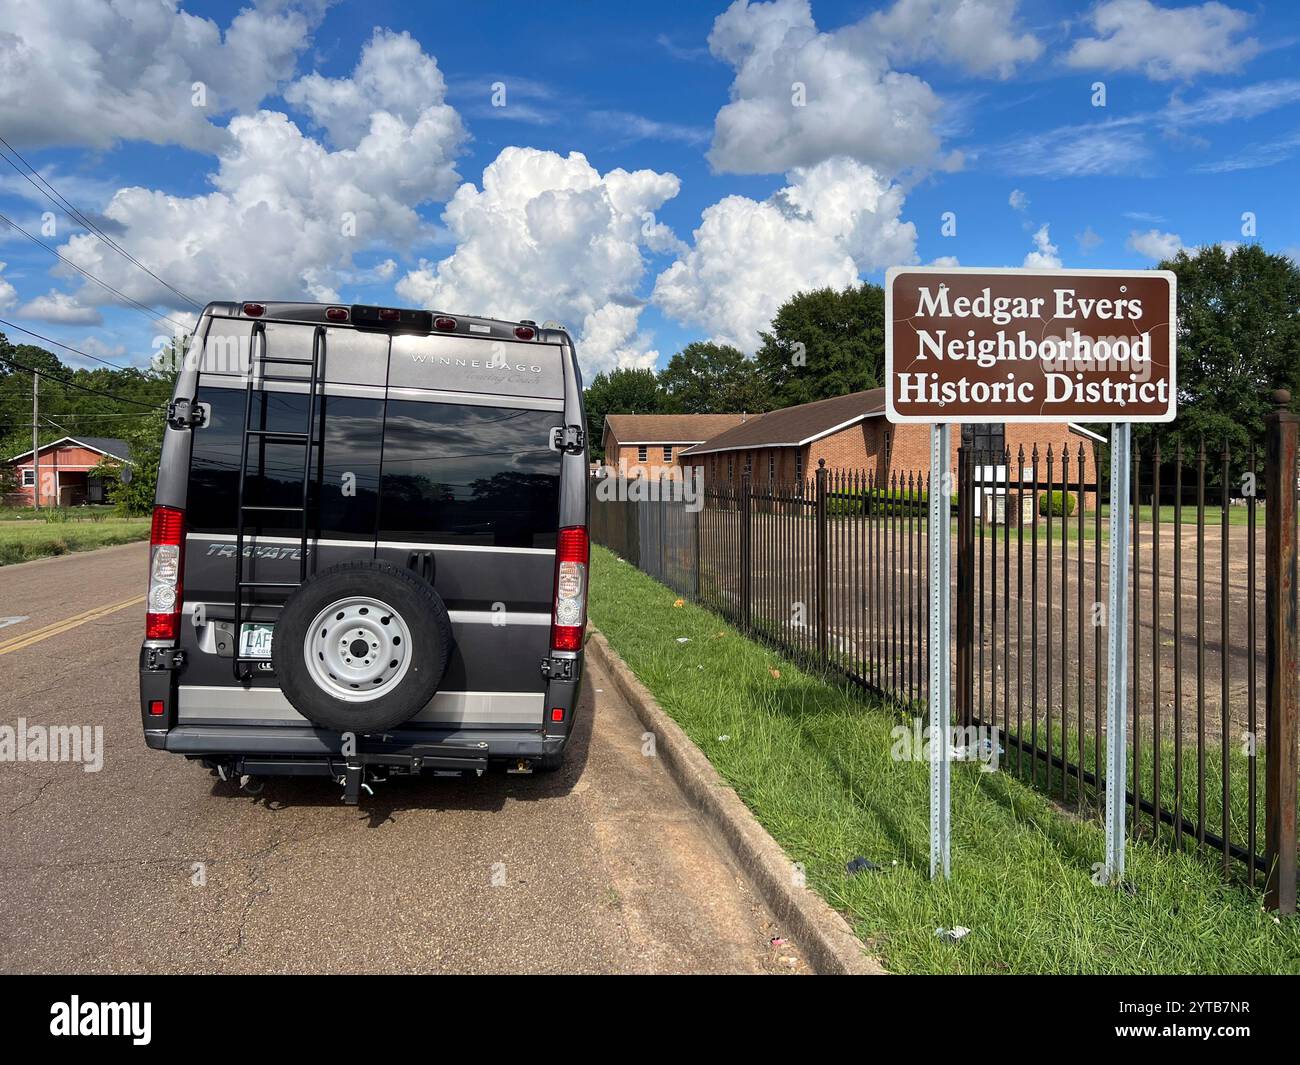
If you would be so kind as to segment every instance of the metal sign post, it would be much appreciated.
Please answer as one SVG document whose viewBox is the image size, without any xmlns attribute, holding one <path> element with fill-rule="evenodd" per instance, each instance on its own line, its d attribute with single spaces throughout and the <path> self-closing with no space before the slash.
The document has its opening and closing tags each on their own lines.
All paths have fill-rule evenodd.
<svg viewBox="0 0 1300 1065">
<path fill-rule="evenodd" d="M 1119 884 L 1123 881 L 1125 866 L 1125 811 L 1127 768 L 1126 714 L 1127 710 L 1127 592 L 1129 580 L 1129 523 L 1131 426 L 1128 422 L 1112 424 L 1110 462 L 1109 586 L 1107 614 L 1107 726 L 1105 844 L 1104 880 L 1108 884 Z"/>
<path fill-rule="evenodd" d="M 932 424 L 930 432 L 929 549 L 930 598 L 929 667 L 930 805 L 930 875 L 933 880 L 941 869 L 944 879 L 950 877 L 950 691 L 950 642 L 949 619 L 950 587 L 950 519 L 951 475 L 949 470 L 950 430 L 948 423 Z"/>
</svg>

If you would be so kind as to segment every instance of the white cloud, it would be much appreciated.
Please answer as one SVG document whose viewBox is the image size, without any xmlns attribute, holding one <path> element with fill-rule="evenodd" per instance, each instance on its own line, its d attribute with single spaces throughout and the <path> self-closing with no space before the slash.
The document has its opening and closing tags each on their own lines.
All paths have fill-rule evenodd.
<svg viewBox="0 0 1300 1065">
<path fill-rule="evenodd" d="M 2 275 L 8 264 L 0 260 L 0 311 L 6 311 L 17 302 L 17 293 L 13 285 Z"/>
<path fill-rule="evenodd" d="M 57 324 L 102 324 L 102 316 L 96 307 L 83 305 L 71 294 L 53 289 L 44 295 L 35 297 L 18 307 L 14 313 L 17 318 L 36 319 Z"/>
<path fill-rule="evenodd" d="M 730 102 L 718 112 L 709 159 L 717 170 L 744 173 L 779 173 L 798 166 L 811 166 L 833 156 L 848 156 L 888 173 L 934 160 L 940 144 L 933 128 L 942 103 L 923 80 L 891 69 L 880 38 L 860 24 L 830 34 L 817 31 L 807 0 L 783 0 L 751 4 L 738 0 L 715 20 L 708 42 L 713 55 L 736 68 Z M 794 106 L 792 99 L 796 81 L 806 87 L 805 106 Z"/>
<path fill-rule="evenodd" d="M 1158 262 L 1171 258 L 1184 247 L 1181 237 L 1177 234 L 1164 232 L 1154 228 L 1144 232 L 1131 231 L 1126 243 L 1128 248 L 1145 257 Z"/>
<path fill-rule="evenodd" d="M 918 58 L 934 59 L 958 65 L 970 73 L 1008 78 L 1019 64 L 1037 59 L 1043 51 L 1043 44 L 1032 34 L 1018 32 L 1015 23 L 1018 0 L 898 0 L 891 9 L 870 16 L 871 28 L 889 40 L 891 53 L 901 59 Z"/>
<path fill-rule="evenodd" d="M 1057 245 L 1050 242 L 1049 224 L 1043 224 L 1034 234 L 1035 249 L 1027 254 L 1023 263 L 1024 268 L 1037 269 L 1060 269 L 1063 261 L 1058 256 L 1059 249 Z"/>
<path fill-rule="evenodd" d="M 1108 0 L 1094 8 L 1090 17 L 1098 36 L 1078 39 L 1066 56 L 1066 63 L 1073 67 L 1114 71 L 1140 71 L 1152 80 L 1189 79 L 1201 74 L 1218 74 L 1238 70 L 1261 50 L 1257 39 L 1240 37 L 1252 20 L 1250 15 L 1215 1 L 1184 8 L 1162 8 L 1147 0 Z"/>
<path fill-rule="evenodd" d="M 1032 35 L 1019 33 L 1014 25 L 1016 0 L 897 0 L 893 7 L 829 33 L 817 30 L 809 0 L 772 0 L 761 4 L 737 0 L 715 20 L 709 39 L 711 54 L 735 68 L 730 101 L 717 114 L 709 159 L 716 170 L 741 173 L 779 173 L 844 155 L 889 176 L 912 166 L 960 167 L 960 153 L 940 161 L 937 129 L 944 104 L 923 79 L 895 68 L 895 60 L 930 59 L 955 64 L 975 73 L 1008 76 L 1018 63 L 1038 56 L 1042 46 Z"/>
<path fill-rule="evenodd" d="M 1062 126 L 1006 143 L 990 151 L 989 159 L 999 170 L 1011 174 L 1034 177 L 1069 177 L 1141 173 L 1152 156 L 1142 129 L 1138 128 L 1138 119 L 1109 121 L 1091 125 Z"/>
<path fill-rule="evenodd" d="M 1027 210 L 1029 202 L 1026 194 L 1021 190 L 1017 189 L 1013 189 L 1008 200 L 1010 206 L 1015 210 L 1021 212 Z"/>
<path fill-rule="evenodd" d="M 7 139 L 19 146 L 73 145 L 106 148 L 123 139 L 214 150 L 224 141 L 224 132 L 212 119 L 255 107 L 289 77 L 325 5 L 324 0 L 291 0 L 242 9 L 226 27 L 178 9 L 177 3 L 124 0 L 108 5 L 98 0 L 7 0 L 0 8 L 0 123 Z M 204 84 L 204 107 L 192 103 L 196 81 Z"/>
<path fill-rule="evenodd" d="M 456 110 L 443 103 L 447 86 L 435 59 L 422 51 L 420 44 L 408 34 L 375 28 L 353 73 L 345 78 L 328 78 L 314 72 L 288 85 L 283 95 L 288 102 L 305 110 L 319 126 L 324 127 L 335 145 L 357 145 L 371 129 L 373 122 L 392 115 L 411 128 L 422 122 L 438 124 L 445 140 L 456 142 L 464 136 Z"/>
<path fill-rule="evenodd" d="M 484 170 L 481 189 L 468 182 L 459 188 L 444 210 L 443 221 L 458 245 L 452 255 L 408 273 L 396 286 L 399 295 L 424 307 L 513 318 L 559 319 L 580 329 L 579 354 L 585 366 L 598 371 L 618 365 L 645 365 L 656 357 L 636 330 L 642 303 L 635 294 L 645 272 L 643 249 L 667 252 L 678 245 L 669 228 L 654 221 L 653 213 L 679 192 L 679 182 L 675 174 L 615 169 L 602 175 L 577 151 L 567 156 L 529 148 L 508 147 Z"/>
<path fill-rule="evenodd" d="M 418 109 L 404 88 L 392 102 L 373 84 L 362 93 L 373 110 L 358 142 L 332 151 L 306 135 L 283 114 L 266 110 L 230 120 L 228 142 L 219 154 L 213 192 L 189 198 L 140 187 L 120 188 L 103 212 L 135 256 L 180 289 L 198 299 L 289 298 L 305 295 L 331 302 L 354 253 L 374 247 L 403 247 L 427 228 L 414 207 L 449 196 L 458 181 L 454 161 L 465 135 L 458 117 L 444 103 L 434 81 L 426 80 L 423 107 Z M 148 304 L 175 306 L 175 296 L 106 246 L 94 234 L 76 234 L 60 249 L 63 255 L 132 298 Z M 374 51 L 390 47 L 391 37 L 378 33 L 365 47 L 357 69 L 364 74 Z M 85 285 L 76 295 L 83 304 L 105 303 L 105 293 Z M 357 130 L 338 114 L 339 129 Z"/>
<path fill-rule="evenodd" d="M 859 271 L 915 261 L 915 226 L 898 220 L 904 197 L 901 189 L 862 164 L 843 158 L 829 160 L 811 168 L 796 168 L 786 176 L 790 184 L 763 203 L 734 194 L 705 209 L 691 248 L 658 277 L 652 299 L 672 319 L 708 329 L 713 338 L 752 352 L 779 305 L 798 291 L 827 286 L 840 288 L 858 282 Z"/>
<path fill-rule="evenodd" d="M 934 267 L 956 267 L 960 266 L 960 262 L 957 256 L 940 256 L 931 261 L 928 265 Z"/>
</svg>

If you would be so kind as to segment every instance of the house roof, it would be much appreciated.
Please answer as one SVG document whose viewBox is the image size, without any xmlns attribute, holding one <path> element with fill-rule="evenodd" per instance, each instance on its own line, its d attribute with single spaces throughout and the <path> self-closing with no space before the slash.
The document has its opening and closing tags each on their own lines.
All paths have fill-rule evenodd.
<svg viewBox="0 0 1300 1065">
<path fill-rule="evenodd" d="M 753 420 L 759 416 L 739 413 L 721 414 L 606 414 L 603 436 L 612 432 L 620 444 L 698 444 L 743 423 L 746 419 Z"/>
<path fill-rule="evenodd" d="M 120 438 L 85 436 L 77 438 L 66 436 L 57 440 L 40 445 L 40 452 L 44 452 L 64 445 L 79 446 L 122 461 L 130 461 L 130 446 Z M 32 455 L 32 449 L 11 457 L 10 462 L 16 462 Z"/>
<path fill-rule="evenodd" d="M 766 447 L 791 447 L 804 445 L 870 417 L 884 415 L 884 389 L 877 388 L 776 410 L 751 419 L 702 443 L 687 450 L 683 455 L 694 456 L 724 451 Z"/>
</svg>

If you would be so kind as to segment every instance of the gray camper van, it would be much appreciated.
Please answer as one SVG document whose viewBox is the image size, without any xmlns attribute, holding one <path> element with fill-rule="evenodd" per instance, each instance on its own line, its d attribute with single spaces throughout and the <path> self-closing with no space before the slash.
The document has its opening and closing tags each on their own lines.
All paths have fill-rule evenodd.
<svg viewBox="0 0 1300 1065">
<path fill-rule="evenodd" d="M 145 641 L 140 656 L 142 722 L 148 746 L 199 760 L 229 780 L 281 774 L 326 774 L 342 783 L 346 802 L 390 774 L 480 774 L 494 761 L 516 771 L 557 768 L 571 732 L 581 674 L 588 559 L 585 440 L 581 382 L 572 341 L 562 328 L 393 308 L 275 302 L 209 303 L 199 321 L 169 408 L 153 517 Z"/>
</svg>

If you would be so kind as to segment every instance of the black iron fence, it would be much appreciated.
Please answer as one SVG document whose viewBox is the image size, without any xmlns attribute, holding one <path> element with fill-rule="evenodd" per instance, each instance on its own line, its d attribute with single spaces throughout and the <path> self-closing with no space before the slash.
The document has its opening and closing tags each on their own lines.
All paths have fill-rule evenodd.
<svg viewBox="0 0 1300 1065">
<path fill-rule="evenodd" d="M 1129 675 L 1127 796 L 1130 837 L 1176 848 L 1200 847 L 1254 887 L 1273 870 L 1269 898 L 1294 901 L 1296 853 L 1296 694 L 1294 644 L 1296 601 L 1295 426 L 1273 418 L 1269 454 L 1198 441 L 1133 453 Z M 592 533 L 596 541 L 802 662 L 842 674 L 891 702 L 919 711 L 926 697 L 928 638 L 928 475 L 921 471 L 877 473 L 819 469 L 811 479 L 711 483 L 690 500 L 668 489 L 650 501 L 630 502 L 627 482 L 593 482 Z M 957 725 L 988 727 L 1000 749 L 1001 767 L 1085 813 L 1100 813 L 1104 803 L 1109 483 L 1090 472 L 1105 467 L 1093 443 L 1071 438 L 1038 453 L 959 451 L 953 506 L 955 603 L 954 678 Z"/>
</svg>

